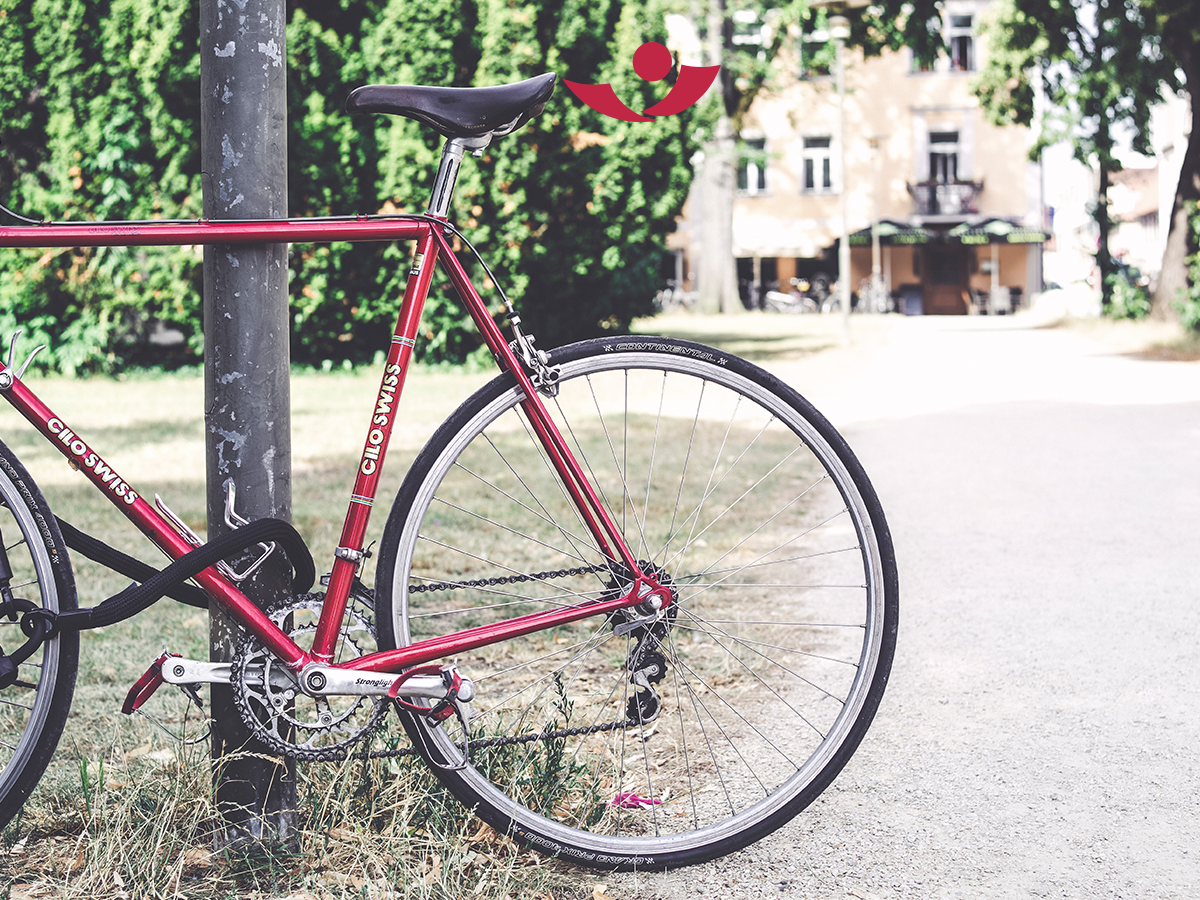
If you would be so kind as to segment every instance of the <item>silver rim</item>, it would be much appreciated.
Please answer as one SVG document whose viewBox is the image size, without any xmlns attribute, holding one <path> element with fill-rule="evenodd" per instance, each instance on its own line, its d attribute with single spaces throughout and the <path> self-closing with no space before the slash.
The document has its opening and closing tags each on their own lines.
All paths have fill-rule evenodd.
<svg viewBox="0 0 1200 900">
<path fill-rule="evenodd" d="M 0 693 L 0 759 L 4 764 L 0 777 L 0 797 L 6 797 L 23 773 L 36 748 L 52 704 L 57 680 L 60 647 L 58 639 L 47 642 L 19 668 L 18 682 Z M 0 508 L 0 530 L 14 575 L 11 585 L 14 595 L 40 603 L 43 608 L 59 611 L 56 583 L 49 555 L 42 541 L 37 521 L 26 504 L 21 492 L 4 471 L 0 468 L 0 494 L 6 508 Z M 18 623 L 4 618 L 0 620 L 0 645 L 11 651 L 25 642 Z"/>
<path fill-rule="evenodd" d="M 867 508 L 847 469 L 815 427 L 782 398 L 712 360 L 672 353 L 625 349 L 563 363 L 560 394 L 546 404 L 639 559 L 648 558 L 676 581 L 678 616 L 648 640 L 666 663 L 667 674 L 654 686 L 663 707 L 655 723 L 522 744 L 474 755 L 479 768 L 492 767 L 495 782 L 473 767 L 458 774 L 486 802 L 546 839 L 598 854 L 645 857 L 725 842 L 780 812 L 810 787 L 849 738 L 868 697 L 880 655 L 884 615 L 882 562 Z M 400 643 L 604 593 L 607 572 L 558 576 L 602 562 L 515 409 L 521 395 L 515 387 L 493 400 L 449 440 L 418 491 L 399 542 L 392 592 L 395 635 Z M 480 691 L 471 728 L 476 739 L 602 725 L 618 720 L 639 688 L 625 663 L 646 629 L 618 637 L 611 622 L 587 620 L 579 625 L 477 652 L 458 664 Z M 447 759 L 460 760 L 455 730 L 440 726 L 429 734 Z M 530 780 L 521 768 L 546 772 Z"/>
</svg>

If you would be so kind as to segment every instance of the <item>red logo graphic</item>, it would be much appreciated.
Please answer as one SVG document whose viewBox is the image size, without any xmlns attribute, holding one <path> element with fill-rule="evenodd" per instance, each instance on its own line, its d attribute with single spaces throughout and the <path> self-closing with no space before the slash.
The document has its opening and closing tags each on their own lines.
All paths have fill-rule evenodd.
<svg viewBox="0 0 1200 900">
<path fill-rule="evenodd" d="M 665 98 L 639 114 L 628 107 L 616 96 L 610 84 L 583 84 L 564 79 L 566 86 L 589 107 L 607 116 L 624 121 L 639 122 L 654 122 L 654 117 L 678 114 L 695 104 L 704 94 L 715 79 L 720 66 L 700 67 L 681 65 L 677 81 Z M 673 56 L 663 44 L 648 41 L 640 46 L 633 55 L 633 66 L 637 75 L 647 81 L 654 82 L 662 80 L 673 68 Z"/>
</svg>

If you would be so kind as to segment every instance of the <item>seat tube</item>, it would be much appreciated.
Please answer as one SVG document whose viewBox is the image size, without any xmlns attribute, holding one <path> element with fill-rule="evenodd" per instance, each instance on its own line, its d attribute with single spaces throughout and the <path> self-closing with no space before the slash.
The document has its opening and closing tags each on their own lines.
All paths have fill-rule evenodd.
<svg viewBox="0 0 1200 900">
<path fill-rule="evenodd" d="M 390 345 L 369 426 L 339 544 L 337 549 L 312 650 L 314 656 L 325 661 L 331 660 L 355 574 L 362 559 L 362 546 L 407 372 L 410 366 L 417 332 L 438 256 L 438 245 L 431 231 L 427 231 L 417 241 L 402 305 Z"/>
</svg>

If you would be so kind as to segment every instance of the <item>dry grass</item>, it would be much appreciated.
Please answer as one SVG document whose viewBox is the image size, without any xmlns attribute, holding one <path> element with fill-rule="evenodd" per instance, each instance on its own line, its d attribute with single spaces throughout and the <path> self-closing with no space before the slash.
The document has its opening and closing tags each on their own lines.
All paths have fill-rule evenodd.
<svg viewBox="0 0 1200 900">
<path fill-rule="evenodd" d="M 206 613 L 165 600 L 133 620 L 90 632 L 83 637 L 76 697 L 57 755 L 22 813 L 0 835 L 0 896 L 113 898 L 146 897 L 438 898 L 565 897 L 592 893 L 583 876 L 525 852 L 479 823 L 444 792 L 423 766 L 407 760 L 301 765 L 299 852 L 261 847 L 252 852 L 213 854 L 214 811 L 207 741 L 185 746 L 144 717 L 125 718 L 118 712 L 125 691 L 164 647 L 193 658 L 207 658 L 208 624 Z M 204 531 L 202 384 L 197 376 L 105 381 L 43 380 L 34 385 L 43 399 L 149 496 L 157 491 L 194 529 Z M 329 550 L 338 537 L 378 372 L 299 376 L 293 379 L 294 520 L 311 547 Z M 56 514 L 128 552 L 154 563 L 155 551 L 9 408 L 0 409 L 0 435 L 26 463 Z M 453 406 L 486 380 L 478 374 L 413 373 L 405 400 L 405 427 L 398 431 L 371 534 L 378 538 L 390 499 L 414 453 Z M 203 737 L 201 719 L 178 692 L 165 685 L 145 708 L 175 736 Z M 93 605 L 126 585 L 120 577 L 76 556 L 73 560 L 82 605 Z"/>
<path fill-rule="evenodd" d="M 1200 361 L 1200 333 L 1189 331 L 1176 322 L 1147 319 L 1136 321 L 1101 318 L 1066 318 L 1052 323 L 1053 327 L 1070 328 L 1106 346 L 1114 353 L 1149 360 L 1174 361 Z"/>
<path fill-rule="evenodd" d="M 105 755 L 93 758 L 77 756 L 76 780 L 52 779 L 5 835 L 5 874 L 10 897 L 162 897 L 423 898 L 572 896 L 567 877 L 549 862 L 521 849 L 475 820 L 446 797 L 423 766 L 410 759 L 307 766 L 302 783 L 298 853 L 264 844 L 240 851 L 213 852 L 211 839 L 214 816 L 206 744 L 176 754 L 168 748 L 147 752 L 144 745 L 123 752 L 119 733 Z"/>
</svg>

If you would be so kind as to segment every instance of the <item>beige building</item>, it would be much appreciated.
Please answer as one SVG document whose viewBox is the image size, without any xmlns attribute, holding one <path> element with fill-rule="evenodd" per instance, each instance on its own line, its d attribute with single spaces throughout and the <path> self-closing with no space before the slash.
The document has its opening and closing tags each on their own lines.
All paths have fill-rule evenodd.
<svg viewBox="0 0 1200 900">
<path fill-rule="evenodd" d="M 1027 160 L 1031 134 L 1023 127 L 988 125 L 969 86 L 984 55 L 977 31 L 988 0 L 946 0 L 944 26 L 950 53 L 929 70 L 921 70 L 908 50 L 868 59 L 856 50 L 846 50 L 846 171 L 840 171 L 837 91 L 831 74 L 804 69 L 802 48 L 828 39 L 824 34 L 797 37 L 797 51 L 780 63 L 793 71 L 755 101 L 742 133 L 745 146 L 734 209 L 733 240 L 743 301 L 752 306 L 766 289 L 788 291 L 795 278 L 818 282 L 837 279 L 842 190 L 847 191 L 853 292 L 872 275 L 871 226 L 880 222 L 880 265 L 883 281 L 901 309 L 937 314 L 1004 309 L 1010 297 L 1017 302 L 1041 288 L 1041 253 L 1045 227 L 1039 166 Z M 683 273 L 694 272 L 700 230 L 687 222 L 671 244 L 680 251 Z"/>
</svg>

